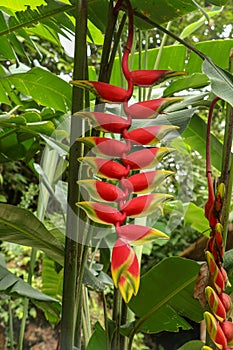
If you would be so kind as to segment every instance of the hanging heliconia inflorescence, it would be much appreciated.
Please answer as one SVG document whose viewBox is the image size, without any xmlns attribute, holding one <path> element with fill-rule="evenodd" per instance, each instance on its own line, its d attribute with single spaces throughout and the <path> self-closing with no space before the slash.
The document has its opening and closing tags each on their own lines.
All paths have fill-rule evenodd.
<svg viewBox="0 0 233 350">
<path fill-rule="evenodd" d="M 209 222 L 211 232 L 207 245 L 205 253 L 209 272 L 209 284 L 205 289 L 206 299 L 208 303 L 209 311 L 204 311 L 204 316 L 206 327 L 210 337 L 218 349 L 223 350 L 228 350 L 233 349 L 233 323 L 228 320 L 232 307 L 232 303 L 229 295 L 225 293 L 225 288 L 228 282 L 226 270 L 222 267 L 224 253 L 223 232 L 223 228 L 221 222 L 221 214 L 225 187 L 223 183 L 219 184 L 215 196 L 211 172 L 210 149 L 210 128 L 213 110 L 214 107 L 219 98 L 214 99 L 210 108 L 207 130 L 206 174 L 208 185 L 208 199 L 205 206 L 205 214 Z M 211 350 L 212 348 L 205 345 L 201 350 Z"/>
<path fill-rule="evenodd" d="M 112 253 L 111 266 L 112 275 L 115 286 L 119 289 L 125 302 L 129 302 L 133 294 L 137 294 L 140 281 L 140 269 L 138 259 L 132 246 L 139 245 L 150 242 L 158 238 L 164 239 L 168 238 L 165 234 L 153 228 L 131 223 L 127 225 L 127 218 L 133 218 L 144 217 L 150 214 L 164 202 L 170 199 L 171 195 L 149 192 L 171 174 L 171 172 L 162 170 L 153 170 L 160 160 L 173 150 L 165 147 L 154 147 L 158 142 L 170 132 L 176 130 L 177 126 L 165 125 L 156 125 L 130 130 L 132 119 L 144 119 L 153 118 L 171 104 L 178 102 L 182 98 L 162 98 L 136 103 L 129 106 L 128 102 L 132 95 L 134 86 L 149 87 L 173 76 L 184 74 L 184 72 L 180 72 L 164 70 L 144 70 L 130 71 L 128 65 L 128 59 L 131 51 L 133 38 L 133 15 L 130 2 L 126 0 L 128 15 L 128 36 L 122 59 L 122 70 L 129 87 L 125 89 L 102 82 L 86 81 L 71 81 L 75 85 L 88 89 L 96 95 L 100 102 L 123 103 L 126 118 L 117 115 L 101 112 L 79 112 L 75 115 L 88 119 L 97 130 L 120 135 L 120 140 L 104 137 L 83 137 L 78 140 L 91 146 L 93 155 L 84 157 L 80 160 L 89 165 L 95 175 L 94 179 L 78 180 L 79 185 L 87 190 L 93 201 L 86 201 L 77 203 L 94 222 L 109 225 L 114 225 L 117 237 Z M 123 0 L 117 2 L 114 11 L 120 11 Z M 143 169 L 151 169 L 145 172 L 138 172 Z M 105 203 L 110 201 L 111 205 Z"/>
</svg>

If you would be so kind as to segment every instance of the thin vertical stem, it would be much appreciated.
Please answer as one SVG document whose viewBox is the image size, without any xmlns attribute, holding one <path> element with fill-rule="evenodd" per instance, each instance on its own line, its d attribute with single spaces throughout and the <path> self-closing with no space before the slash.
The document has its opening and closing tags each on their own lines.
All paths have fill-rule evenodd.
<svg viewBox="0 0 233 350">
<path fill-rule="evenodd" d="M 9 318 L 9 336 L 10 346 L 10 350 L 14 350 L 14 339 L 13 322 L 13 315 L 11 305 L 11 299 L 9 299 L 8 302 Z M 28 300 L 27 298 L 26 300 Z"/>
<path fill-rule="evenodd" d="M 121 319 L 121 301 L 122 299 L 119 293 L 119 290 L 115 288 L 114 287 L 114 292 L 113 309 L 113 313 L 112 318 L 116 325 L 116 329 L 114 335 L 111 349 L 114 350 L 121 350 L 120 347 L 120 332 L 119 334 Z"/>
<path fill-rule="evenodd" d="M 226 115 L 226 120 L 224 138 L 224 143 L 222 163 L 221 180 L 225 185 L 225 192 L 222 211 L 223 238 L 224 245 L 226 245 L 227 236 L 228 228 L 228 222 L 230 207 L 232 191 L 233 181 L 233 161 L 231 153 L 232 144 L 233 136 L 233 107 L 228 105 Z M 233 63 L 232 65 L 233 58 L 233 50 L 231 50 L 229 62 L 229 69 L 232 74 L 233 71 Z"/>
<path fill-rule="evenodd" d="M 103 304 L 104 316 L 105 331 L 106 339 L 106 350 L 110 350 L 109 332 L 108 322 L 107 307 L 107 305 L 106 298 L 103 290 L 102 295 Z"/>
<path fill-rule="evenodd" d="M 82 155 L 82 149 L 77 141 L 77 133 L 81 133 L 82 127 L 82 122 L 78 117 L 71 116 L 71 126 L 70 145 L 71 143 L 69 162 L 68 197 L 65 252 L 64 272 L 63 293 L 62 308 L 61 331 L 60 350 L 73 350 L 74 344 L 74 337 L 76 320 L 79 327 L 79 340 L 81 344 L 81 312 L 78 312 L 78 319 L 77 316 L 77 304 L 81 309 L 81 299 L 79 294 L 79 300 L 77 300 L 77 280 L 81 278 L 79 274 L 81 267 L 86 262 L 82 260 L 83 247 L 80 241 L 80 235 L 82 232 L 83 221 L 79 219 L 80 215 L 79 210 L 75 204 L 78 200 L 80 195 L 78 189 L 77 182 L 79 170 L 77 158 Z M 87 0 L 78 0 L 75 12 L 76 23 L 75 38 L 74 68 L 73 77 L 74 80 L 81 79 L 85 79 L 86 71 L 86 43 L 87 21 Z M 74 86 L 72 100 L 72 114 L 83 109 L 84 94 L 82 89 Z"/>
<path fill-rule="evenodd" d="M 168 35 L 167 33 L 164 33 L 161 43 L 160 47 L 159 48 L 158 54 L 155 61 L 153 69 L 157 70 L 161 59 L 163 49 L 166 43 Z M 149 100 L 151 99 L 152 91 L 152 87 L 151 87 L 148 92 L 148 94 L 147 99 Z M 168 22 L 166 29 L 168 32 L 171 26 L 172 22 Z"/>
<path fill-rule="evenodd" d="M 141 70 L 142 68 L 142 33 L 140 29 L 138 32 L 139 52 L 139 56 L 138 69 Z M 140 87 L 138 87 L 138 100 L 141 101 L 142 99 L 142 88 Z"/>
</svg>

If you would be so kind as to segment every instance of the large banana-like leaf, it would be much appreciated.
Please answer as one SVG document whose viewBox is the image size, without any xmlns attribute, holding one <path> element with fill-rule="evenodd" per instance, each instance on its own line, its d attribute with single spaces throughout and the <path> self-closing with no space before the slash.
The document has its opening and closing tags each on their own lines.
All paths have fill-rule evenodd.
<svg viewBox="0 0 233 350">
<path fill-rule="evenodd" d="M 185 317 L 197 322 L 201 321 L 203 312 L 201 307 L 198 301 L 193 298 L 193 289 L 201 265 L 196 262 L 178 257 L 172 257 L 166 258 L 142 276 L 138 295 L 133 298 L 129 305 L 138 318 L 135 326 L 137 330 L 152 333 L 156 333 L 162 331 L 168 331 L 177 332 L 181 326 L 182 329 L 189 329 L 190 326 Z"/>
<path fill-rule="evenodd" d="M 29 211 L 25 209 L 6 204 L 0 204 L 0 238 L 1 240 L 19 244 L 34 247 L 43 251 L 50 257 L 61 265 L 63 265 L 64 253 L 63 247 L 60 243 L 46 228 L 41 221 L 40 221 Z"/>
<path fill-rule="evenodd" d="M 16 276 L 4 267 L 0 265 L 0 292 L 3 292 L 8 295 L 16 297 L 25 297 L 39 301 L 48 302 L 58 302 L 56 299 L 44 294 L 30 286 L 29 284 L 25 282 L 20 278 Z"/>
<path fill-rule="evenodd" d="M 59 111 L 66 112 L 71 109 L 71 86 L 62 79 L 47 71 L 41 68 L 35 67 L 28 72 L 19 74 L 14 74 L 10 76 L 1 77 L 2 82 L 6 81 L 8 84 L 8 89 L 5 83 L 3 86 L 6 96 L 11 89 L 13 85 L 16 89 L 16 90 L 25 95 L 31 97 L 39 104 L 53 108 Z M 1 93 L 4 93 L 3 89 Z"/>
</svg>

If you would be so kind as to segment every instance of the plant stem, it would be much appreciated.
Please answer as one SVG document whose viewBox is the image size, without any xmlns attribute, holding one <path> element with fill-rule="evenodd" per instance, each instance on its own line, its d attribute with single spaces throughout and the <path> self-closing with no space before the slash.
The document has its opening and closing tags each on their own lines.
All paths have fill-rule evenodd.
<svg viewBox="0 0 233 350">
<path fill-rule="evenodd" d="M 82 129 L 82 122 L 79 118 L 72 116 L 71 119 L 70 151 L 69 168 L 68 193 L 68 202 L 66 232 L 65 254 L 64 271 L 63 294 L 62 308 L 61 333 L 60 350 L 73 350 L 74 344 L 74 339 L 75 327 L 76 321 L 79 328 L 79 339 L 81 332 L 81 314 L 80 310 L 81 304 L 81 296 L 76 294 L 78 281 L 81 277 L 79 274 L 81 267 L 86 262 L 82 260 L 83 247 L 80 241 L 80 235 L 82 232 L 83 221 L 79 217 L 79 209 L 75 204 L 78 200 L 80 195 L 78 190 L 77 181 L 79 173 L 79 168 L 77 158 L 82 155 L 82 149 L 80 143 L 76 142 L 78 132 L 80 133 Z M 87 0 L 78 0 L 75 10 L 76 25 L 75 34 L 75 44 L 74 65 L 73 80 L 85 79 L 86 71 L 86 44 L 87 22 Z M 83 106 L 84 94 L 82 89 L 74 86 L 72 100 L 72 113 L 82 110 Z M 78 318 L 76 313 L 78 305 L 79 307 Z M 81 344 L 81 339 L 78 340 Z"/>
<path fill-rule="evenodd" d="M 14 340 L 13 323 L 13 315 L 11 305 L 11 299 L 9 298 L 8 302 L 9 318 L 9 336 L 10 346 L 10 350 L 14 350 Z"/>
<path fill-rule="evenodd" d="M 221 182 L 225 183 L 225 193 L 223 203 L 222 214 L 223 236 L 223 240 L 225 246 L 226 244 L 228 228 L 228 222 L 230 207 L 232 191 L 233 181 L 233 161 L 231 152 L 233 136 L 233 107 L 228 105 L 226 115 L 226 120 L 224 138 L 223 158 L 222 161 Z M 231 50 L 229 64 L 229 69 L 232 74 L 233 71 L 233 63 L 232 65 L 233 57 L 233 50 Z"/>
<path fill-rule="evenodd" d="M 114 350 L 121 350 L 119 346 L 120 346 L 120 333 L 119 333 L 121 321 L 121 310 L 120 312 L 121 306 L 121 300 L 122 300 L 118 289 L 114 288 L 114 294 L 113 309 L 113 313 L 112 318 L 116 325 L 116 329 L 114 335 L 111 349 Z"/>
<path fill-rule="evenodd" d="M 128 307 L 126 303 L 122 300 L 121 311 L 121 325 L 123 325 L 127 323 L 128 315 Z M 126 337 L 124 335 L 120 335 L 120 348 L 121 350 L 125 350 L 126 348 Z"/>
<path fill-rule="evenodd" d="M 111 70 L 109 66 L 109 60 L 112 44 L 112 40 L 118 15 L 118 13 L 115 13 L 113 9 L 114 9 L 113 4 L 113 0 L 110 0 L 109 6 L 108 17 L 108 21 L 106 29 L 106 33 L 103 46 L 103 50 L 102 53 L 100 66 L 99 81 L 107 82 L 108 83 L 110 78 Z"/>
<path fill-rule="evenodd" d="M 107 305 L 106 298 L 103 290 L 102 295 L 103 304 L 104 316 L 105 331 L 106 339 L 106 350 L 110 350 L 109 332 L 108 322 L 107 307 Z"/>
<path fill-rule="evenodd" d="M 161 59 L 163 49 L 166 43 L 166 42 L 168 35 L 167 33 L 164 33 L 161 43 L 160 47 L 159 48 L 158 54 L 156 58 L 155 63 L 153 68 L 154 70 L 158 69 L 159 64 Z M 149 90 L 147 98 L 147 100 L 150 100 L 151 98 L 152 91 L 153 87 L 150 87 Z M 172 22 L 170 20 L 167 25 L 166 29 L 168 32 L 171 26 Z"/>
</svg>

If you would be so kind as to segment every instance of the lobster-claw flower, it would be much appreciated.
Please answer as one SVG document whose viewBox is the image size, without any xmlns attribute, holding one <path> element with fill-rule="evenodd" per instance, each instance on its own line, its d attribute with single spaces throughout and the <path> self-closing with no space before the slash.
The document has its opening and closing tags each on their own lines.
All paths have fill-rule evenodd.
<svg viewBox="0 0 233 350">
<path fill-rule="evenodd" d="M 162 112 L 164 109 L 173 104 L 179 102 L 183 100 L 183 98 L 177 97 L 168 97 L 164 98 L 161 98 L 145 101 L 135 103 L 129 106 L 125 104 L 124 105 L 125 113 L 130 116 L 134 119 L 148 119 L 153 118 L 158 115 L 157 114 Z"/>
<path fill-rule="evenodd" d="M 131 71 L 131 76 L 134 85 L 144 87 L 149 87 L 160 83 L 169 78 L 186 74 L 185 72 L 181 71 L 161 70 L 133 70 L 135 71 Z"/>
<path fill-rule="evenodd" d="M 121 185 L 123 189 L 128 189 L 126 190 L 130 193 L 146 193 L 151 191 L 169 176 L 173 174 L 173 172 L 164 170 L 152 170 L 154 171 L 143 172 L 133 175 L 127 178 L 121 180 Z"/>
<path fill-rule="evenodd" d="M 125 200 L 126 195 L 119 187 L 109 183 L 97 180 L 85 179 L 87 180 L 81 180 L 77 181 L 80 187 L 85 189 L 88 193 L 94 200 L 99 201 L 117 202 Z"/>
<path fill-rule="evenodd" d="M 223 267 L 218 267 L 218 266 L 215 261 L 213 254 L 209 251 L 206 251 L 206 258 L 209 270 L 210 276 L 211 281 L 214 288 L 218 294 L 224 292 L 227 281 L 227 276 L 226 272 Z"/>
<path fill-rule="evenodd" d="M 114 114 L 112 114 L 101 112 L 77 112 L 74 116 L 80 117 L 84 119 L 88 119 L 96 129 L 101 131 L 113 133 L 118 133 L 122 134 L 124 130 L 127 130 L 131 125 L 130 121 Z"/>
<path fill-rule="evenodd" d="M 121 238 L 122 241 L 129 243 L 134 246 L 141 245 L 151 242 L 157 239 L 168 239 L 169 237 L 164 233 L 156 229 L 150 227 L 139 225 L 131 224 L 126 225 L 120 226 L 116 228 L 117 235 Z"/>
<path fill-rule="evenodd" d="M 210 337 L 215 344 L 218 349 L 221 350 L 225 350 L 227 346 L 227 340 L 225 335 L 218 321 L 217 320 L 210 312 L 206 311 L 204 314 L 205 321 L 207 330 L 210 336 Z"/>
<path fill-rule="evenodd" d="M 221 293 L 219 296 L 220 299 L 225 308 L 227 316 L 229 316 L 230 313 L 232 309 L 232 303 L 231 299 L 229 295 L 225 293 Z"/>
<path fill-rule="evenodd" d="M 97 175 L 102 178 L 117 180 L 119 180 L 123 178 L 124 177 L 128 176 L 129 172 L 129 169 L 127 169 L 121 164 L 115 161 L 102 158 L 90 157 L 80 157 L 78 160 L 85 163 L 85 164 L 89 165 L 93 173 Z"/>
<path fill-rule="evenodd" d="M 127 153 L 129 150 L 129 146 L 125 143 L 114 139 L 102 137 L 81 137 L 83 138 L 78 138 L 77 140 L 86 144 L 92 147 L 95 146 L 92 150 L 95 154 L 99 155 L 103 155 L 109 157 L 114 157 L 121 158 L 123 154 Z"/>
<path fill-rule="evenodd" d="M 227 344 L 231 346 L 232 344 L 233 346 L 233 323 L 229 321 L 225 320 L 227 321 L 225 321 L 221 323 L 221 327 L 227 340 Z"/>
<path fill-rule="evenodd" d="M 206 296 L 209 306 L 212 312 L 219 321 L 222 322 L 226 319 L 226 311 L 224 306 L 216 292 L 215 293 L 214 289 L 209 286 L 207 286 L 205 290 Z"/>
<path fill-rule="evenodd" d="M 174 151 L 174 149 L 165 147 L 161 147 L 159 148 L 148 148 L 133 152 L 129 154 L 122 157 L 122 160 L 125 165 L 130 167 L 131 170 L 137 170 L 149 168 L 152 168 L 157 165 L 159 161 L 161 161 L 163 157 L 164 157 L 173 151 Z"/>
<path fill-rule="evenodd" d="M 115 208 L 106 204 L 104 204 L 96 202 L 91 202 L 83 201 L 85 202 L 80 202 L 76 203 L 76 205 L 84 210 L 89 218 L 93 221 L 97 223 L 111 225 L 109 224 L 115 225 L 119 223 L 123 223 L 126 217 L 127 216 L 123 213 L 122 213 Z"/>
<path fill-rule="evenodd" d="M 131 217 L 133 218 L 138 217 L 142 217 L 146 216 L 150 214 L 164 202 L 170 200 L 168 199 L 174 198 L 170 195 L 161 193 L 155 193 L 157 194 L 152 194 L 144 195 L 133 198 L 125 203 L 121 208 L 121 211 L 126 214 L 127 217 Z"/>
<path fill-rule="evenodd" d="M 120 103 L 128 101 L 131 96 L 128 91 L 122 88 L 107 83 L 101 82 L 92 81 L 84 80 L 72 80 L 70 83 L 74 85 L 88 90 L 94 94 L 101 102 L 105 102 Z"/>
<path fill-rule="evenodd" d="M 136 295 L 138 291 L 139 287 L 140 279 L 140 270 L 138 260 L 136 255 L 133 249 L 129 244 L 125 243 L 120 239 L 118 239 L 115 244 L 113 248 L 112 254 L 111 267 L 112 276 L 115 286 L 119 288 L 121 294 L 125 302 L 128 303 L 130 300 L 133 294 Z"/>
<path fill-rule="evenodd" d="M 159 142 L 169 133 L 173 131 L 178 129 L 178 127 L 170 125 L 158 125 L 154 126 L 150 126 L 142 128 L 138 128 L 134 130 L 128 132 L 124 135 L 126 139 L 128 139 L 133 143 L 144 145 L 153 145 Z"/>
</svg>

